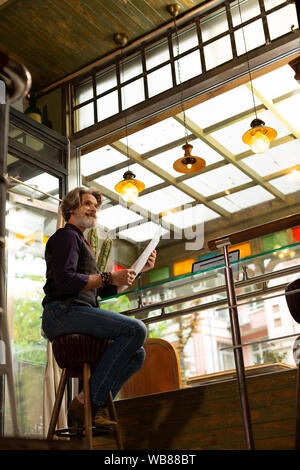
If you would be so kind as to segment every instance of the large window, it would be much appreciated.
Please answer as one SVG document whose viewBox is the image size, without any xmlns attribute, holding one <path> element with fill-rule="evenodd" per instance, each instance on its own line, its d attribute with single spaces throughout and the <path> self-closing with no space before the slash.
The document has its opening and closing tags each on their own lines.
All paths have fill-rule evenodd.
<svg viewBox="0 0 300 470">
<path fill-rule="evenodd" d="M 224 6 L 215 8 L 211 11 L 201 15 L 187 25 L 178 28 L 179 40 L 177 44 L 174 28 L 162 37 L 142 46 L 140 50 L 124 58 L 121 53 L 117 61 L 96 72 L 88 79 L 73 85 L 73 127 L 72 132 L 76 133 L 97 123 L 103 121 L 144 101 L 154 97 L 196 77 L 200 78 L 209 71 L 264 45 L 269 45 L 277 39 L 291 32 L 291 28 L 296 29 L 298 24 L 295 6 L 289 2 L 280 0 L 236 0 L 224 2 Z"/>
</svg>

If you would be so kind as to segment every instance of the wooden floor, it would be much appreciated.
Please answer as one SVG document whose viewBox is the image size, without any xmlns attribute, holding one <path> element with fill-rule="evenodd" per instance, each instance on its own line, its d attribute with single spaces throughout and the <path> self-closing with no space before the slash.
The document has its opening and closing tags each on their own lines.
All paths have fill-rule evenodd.
<svg viewBox="0 0 300 470">
<path fill-rule="evenodd" d="M 125 449 L 162 450 L 180 449 L 223 450 L 245 449 L 245 445 L 237 381 L 233 379 L 228 381 L 191 387 L 175 391 L 117 401 L 116 407 L 120 422 Z M 296 368 L 279 372 L 247 377 L 247 385 L 255 445 L 255 449 L 274 450 L 289 450 L 294 449 L 296 405 Z M 94 438 L 94 449 L 116 449 L 114 440 L 106 437 Z"/>
</svg>

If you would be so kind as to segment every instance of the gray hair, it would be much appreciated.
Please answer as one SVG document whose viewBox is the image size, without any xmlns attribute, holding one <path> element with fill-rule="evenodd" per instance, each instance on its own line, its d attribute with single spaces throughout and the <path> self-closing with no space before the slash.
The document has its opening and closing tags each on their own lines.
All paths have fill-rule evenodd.
<svg viewBox="0 0 300 470">
<path fill-rule="evenodd" d="M 77 187 L 69 192 L 64 198 L 61 203 L 61 207 L 63 218 L 67 223 L 71 216 L 71 211 L 76 209 L 80 206 L 82 199 L 83 194 L 90 194 L 96 198 L 99 207 L 102 203 L 103 195 L 95 188 L 91 188 Z"/>
</svg>

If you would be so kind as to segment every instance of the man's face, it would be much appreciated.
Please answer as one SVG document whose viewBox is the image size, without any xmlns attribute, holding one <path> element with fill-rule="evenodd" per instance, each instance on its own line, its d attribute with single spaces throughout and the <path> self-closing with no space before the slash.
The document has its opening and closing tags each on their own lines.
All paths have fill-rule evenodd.
<svg viewBox="0 0 300 470">
<path fill-rule="evenodd" d="M 89 194 L 83 194 L 82 196 L 81 203 L 78 208 L 71 212 L 71 216 L 68 223 L 72 223 L 83 229 L 93 228 L 96 227 L 97 220 L 96 216 L 97 214 L 98 206 L 97 199 L 93 195 Z"/>
</svg>

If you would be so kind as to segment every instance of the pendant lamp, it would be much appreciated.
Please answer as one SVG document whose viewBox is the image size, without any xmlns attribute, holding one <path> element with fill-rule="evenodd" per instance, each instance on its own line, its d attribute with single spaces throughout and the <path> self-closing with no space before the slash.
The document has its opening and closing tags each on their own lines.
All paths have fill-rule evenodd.
<svg viewBox="0 0 300 470">
<path fill-rule="evenodd" d="M 184 151 L 183 157 L 179 158 L 174 162 L 173 167 L 177 172 L 186 174 L 191 173 L 196 173 L 204 168 L 206 164 L 205 160 L 199 157 L 192 155 L 191 154 L 193 146 L 188 143 L 185 111 L 181 91 L 181 106 L 184 120 L 185 136 L 185 143 L 182 148 Z M 176 20 L 176 16 L 179 14 L 180 6 L 176 3 L 167 6 L 167 10 L 169 14 L 173 17 L 175 29 L 175 34 L 177 50 L 177 68 L 178 74 L 179 84 L 181 84 L 181 75 L 179 53 L 179 40 Z"/>
<path fill-rule="evenodd" d="M 257 112 L 255 102 L 251 72 L 248 53 L 246 46 L 245 34 L 244 33 L 244 28 L 242 27 L 242 31 L 245 51 L 247 59 L 248 71 L 250 82 L 251 92 L 255 117 L 250 124 L 250 128 L 247 132 L 243 134 L 242 139 L 244 143 L 248 144 L 253 152 L 259 154 L 264 153 L 270 146 L 271 141 L 275 139 L 277 135 L 277 131 L 270 127 L 265 127 L 265 122 L 257 117 Z M 242 18 L 240 4 L 240 0 L 238 0 L 238 4 L 240 20 L 242 25 Z"/>
<path fill-rule="evenodd" d="M 242 137 L 242 139 L 245 143 L 249 145 L 253 152 L 258 154 L 263 153 L 270 147 L 270 143 L 276 138 L 277 134 L 276 130 L 272 128 L 265 126 L 265 122 L 260 119 L 256 117 L 250 124 L 251 129 L 246 132 Z"/>
<path fill-rule="evenodd" d="M 123 176 L 123 180 L 118 183 L 115 187 L 115 191 L 119 193 L 126 202 L 132 202 L 138 197 L 140 192 L 145 188 L 145 184 L 137 180 L 135 180 L 135 174 L 131 171 L 129 170 L 125 172 Z"/>
<path fill-rule="evenodd" d="M 138 197 L 140 192 L 145 188 L 145 184 L 135 179 L 136 175 L 130 170 L 128 165 L 128 169 L 123 176 L 123 180 L 116 184 L 114 188 L 116 192 L 120 194 L 125 202 L 132 202 Z M 125 47 L 128 41 L 128 37 L 123 33 L 116 33 L 114 37 L 114 41 L 121 47 Z M 127 119 L 125 113 L 125 121 L 126 143 L 126 155 L 129 160 L 128 149 Z M 125 110 L 125 102 L 124 89 L 123 92 L 123 101 L 122 106 Z M 122 63 L 122 48 L 121 50 L 120 61 L 120 66 Z"/>
</svg>

